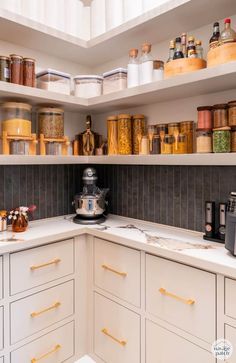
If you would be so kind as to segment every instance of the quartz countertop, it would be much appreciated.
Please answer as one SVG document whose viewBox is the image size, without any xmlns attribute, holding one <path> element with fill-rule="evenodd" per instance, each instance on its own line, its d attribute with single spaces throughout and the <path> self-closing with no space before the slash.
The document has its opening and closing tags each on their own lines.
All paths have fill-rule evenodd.
<svg viewBox="0 0 236 363">
<path fill-rule="evenodd" d="M 0 254 L 11 253 L 16 251 L 34 247 L 59 240 L 68 239 L 85 234 L 115 242 L 126 246 L 145 251 L 152 254 L 216 273 L 222 274 L 231 277 L 236 278 L 236 257 L 232 256 L 224 247 L 224 244 L 210 242 L 203 239 L 203 234 L 198 232 L 186 230 L 169 226 L 123 217 L 110 215 L 103 224 L 99 225 L 86 226 L 73 223 L 72 216 L 58 217 L 31 222 L 27 231 L 22 233 L 15 234 L 10 231 L 0 233 Z"/>
</svg>

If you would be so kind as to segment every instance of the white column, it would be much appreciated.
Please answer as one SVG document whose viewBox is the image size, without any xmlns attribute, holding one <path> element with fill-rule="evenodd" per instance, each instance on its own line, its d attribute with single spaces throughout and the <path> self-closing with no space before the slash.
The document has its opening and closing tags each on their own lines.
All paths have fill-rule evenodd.
<svg viewBox="0 0 236 363">
<path fill-rule="evenodd" d="M 106 30 L 109 31 L 109 30 L 118 26 L 122 24 L 124 20 L 123 13 L 123 1 L 121 0 L 106 0 Z"/>
<path fill-rule="evenodd" d="M 91 38 L 93 38 L 105 33 L 106 29 L 106 22 L 105 18 L 106 8 L 106 1 L 104 0 L 92 0 L 91 5 L 91 20 L 90 18 L 91 24 Z"/>
<path fill-rule="evenodd" d="M 143 0 L 123 0 L 124 16 L 124 20 L 125 22 L 138 16 L 142 14 L 143 10 Z"/>
<path fill-rule="evenodd" d="M 83 6 L 84 8 L 82 1 L 78 0 L 64 0 L 65 4 L 65 32 L 74 36 L 78 37 L 82 37 L 83 28 L 82 30 L 83 24 Z"/>
</svg>

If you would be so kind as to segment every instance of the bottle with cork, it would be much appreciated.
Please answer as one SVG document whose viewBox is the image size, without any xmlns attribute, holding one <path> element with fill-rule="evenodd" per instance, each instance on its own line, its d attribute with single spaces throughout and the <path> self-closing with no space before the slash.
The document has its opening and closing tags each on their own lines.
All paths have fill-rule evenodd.
<svg viewBox="0 0 236 363">
<path fill-rule="evenodd" d="M 127 87 L 129 88 L 134 87 L 139 85 L 139 68 L 138 53 L 138 49 L 132 48 L 129 52 L 129 61 L 127 69 L 128 69 L 127 82 Z"/>
<path fill-rule="evenodd" d="M 153 78 L 153 58 L 151 52 L 151 44 L 146 42 L 142 44 L 142 55 L 140 59 L 140 71 L 139 75 L 140 79 L 140 84 L 144 84 L 152 82 Z"/>
</svg>

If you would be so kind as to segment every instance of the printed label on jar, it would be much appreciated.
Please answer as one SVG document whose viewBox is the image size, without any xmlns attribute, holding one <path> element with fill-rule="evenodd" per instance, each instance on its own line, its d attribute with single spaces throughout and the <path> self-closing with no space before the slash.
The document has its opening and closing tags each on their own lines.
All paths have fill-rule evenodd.
<svg viewBox="0 0 236 363">
<path fill-rule="evenodd" d="M 9 68 L 4 68 L 4 78 L 9 79 L 10 79 L 10 72 Z"/>
</svg>

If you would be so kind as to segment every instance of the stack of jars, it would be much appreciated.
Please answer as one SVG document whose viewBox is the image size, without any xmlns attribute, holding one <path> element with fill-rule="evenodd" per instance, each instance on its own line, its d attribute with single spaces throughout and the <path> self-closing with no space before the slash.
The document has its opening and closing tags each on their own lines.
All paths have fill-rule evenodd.
<svg viewBox="0 0 236 363">
<path fill-rule="evenodd" d="M 198 107 L 198 125 L 197 132 L 196 149 L 197 153 L 227 153 L 231 151 L 236 153 L 236 101 L 232 101 L 227 104 L 217 104 L 213 106 L 204 106 Z"/>
</svg>

